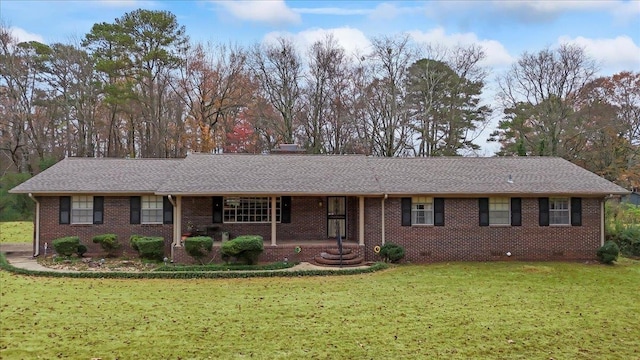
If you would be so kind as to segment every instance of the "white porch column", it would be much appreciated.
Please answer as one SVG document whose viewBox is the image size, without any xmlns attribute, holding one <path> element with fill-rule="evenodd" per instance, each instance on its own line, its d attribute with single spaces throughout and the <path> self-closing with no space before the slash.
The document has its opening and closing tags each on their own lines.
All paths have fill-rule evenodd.
<svg viewBox="0 0 640 360">
<path fill-rule="evenodd" d="M 364 241 L 365 219 L 364 212 L 365 204 L 365 200 L 364 196 L 360 196 L 359 199 L 359 244 L 360 246 L 364 246 Z"/>
<path fill-rule="evenodd" d="M 271 199 L 271 244 L 272 246 L 276 246 L 276 229 L 277 231 L 276 223 L 277 225 L 276 218 L 277 211 L 276 206 L 276 200 L 277 200 L 276 196 L 272 196 Z"/>
<path fill-rule="evenodd" d="M 182 208 L 181 204 L 182 196 L 176 196 L 176 207 L 174 217 L 174 243 L 176 247 L 181 247 L 182 223 L 181 218 L 182 220 Z"/>
</svg>

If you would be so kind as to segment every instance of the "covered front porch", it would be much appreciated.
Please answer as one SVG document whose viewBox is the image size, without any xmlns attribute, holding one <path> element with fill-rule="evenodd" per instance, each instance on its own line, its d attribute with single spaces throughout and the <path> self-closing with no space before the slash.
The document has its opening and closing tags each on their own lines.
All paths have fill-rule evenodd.
<svg viewBox="0 0 640 360">
<path fill-rule="evenodd" d="M 219 255 L 219 248 L 223 240 L 232 239 L 241 235 L 259 235 L 263 237 L 265 250 L 259 261 L 312 261 L 315 256 L 328 249 L 337 248 L 337 240 L 339 235 L 345 249 L 360 254 L 365 245 L 365 196 L 287 196 L 283 195 L 257 196 L 219 196 L 172 196 L 171 200 L 174 205 L 173 262 L 188 262 L 192 261 L 182 248 L 182 239 L 188 236 L 211 236 L 214 241 L 214 258 Z"/>
</svg>

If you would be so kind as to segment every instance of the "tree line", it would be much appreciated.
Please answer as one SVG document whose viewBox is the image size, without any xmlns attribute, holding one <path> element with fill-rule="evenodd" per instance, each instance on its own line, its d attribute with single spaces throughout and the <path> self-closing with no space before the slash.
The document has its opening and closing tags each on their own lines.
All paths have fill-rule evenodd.
<svg viewBox="0 0 640 360">
<path fill-rule="evenodd" d="M 581 48 L 570 45 L 523 54 L 509 70 L 498 76 L 499 96 L 492 106 L 481 101 L 490 71 L 481 65 L 486 55 L 480 46 L 417 46 L 408 35 L 383 36 L 370 39 L 371 47 L 361 54 L 350 54 L 330 35 L 301 50 L 287 37 L 248 46 L 191 42 L 173 13 L 164 11 L 135 10 L 109 23 L 97 23 L 78 43 L 19 42 L 4 25 L 0 29 L 0 164 L 2 173 L 35 173 L 66 156 L 95 157 L 183 157 L 188 152 L 266 152 L 282 143 L 298 143 L 308 154 L 363 154 L 377 156 L 448 156 L 477 154 L 481 149 L 474 141 L 495 115 L 502 113 L 498 129 L 490 137 L 501 144 L 499 155 L 534 155 L 563 157 L 629 188 L 640 184 L 640 73 L 623 72 L 610 77 L 597 78 L 597 65 Z"/>
</svg>

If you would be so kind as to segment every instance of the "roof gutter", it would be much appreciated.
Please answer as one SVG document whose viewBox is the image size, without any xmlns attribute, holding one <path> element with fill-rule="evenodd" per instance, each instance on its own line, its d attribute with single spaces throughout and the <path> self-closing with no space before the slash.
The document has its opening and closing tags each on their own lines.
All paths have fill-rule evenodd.
<svg viewBox="0 0 640 360">
<path fill-rule="evenodd" d="M 34 197 L 32 193 L 28 193 L 29 198 L 34 201 L 36 205 L 35 213 L 35 217 L 34 232 L 35 230 L 34 239 L 34 250 L 33 257 L 35 257 L 39 256 L 40 252 L 40 247 L 39 249 L 40 243 L 40 202 Z"/>
</svg>

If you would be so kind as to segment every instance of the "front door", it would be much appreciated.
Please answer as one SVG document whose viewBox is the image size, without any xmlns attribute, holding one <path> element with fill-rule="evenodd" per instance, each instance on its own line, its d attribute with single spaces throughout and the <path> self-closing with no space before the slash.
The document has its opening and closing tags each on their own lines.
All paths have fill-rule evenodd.
<svg viewBox="0 0 640 360">
<path fill-rule="evenodd" d="M 346 236 L 346 197 L 328 197 L 327 200 L 327 225 L 328 232 L 327 234 L 328 238 L 337 238 L 338 234 L 340 235 L 343 240 Z"/>
</svg>

